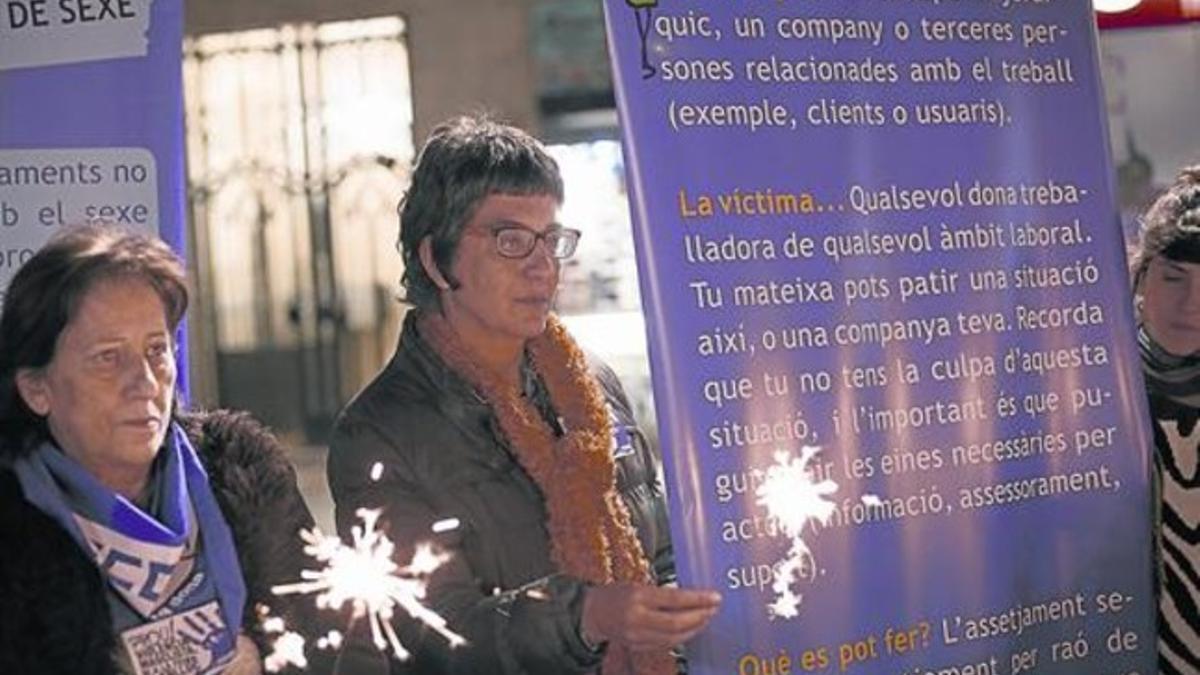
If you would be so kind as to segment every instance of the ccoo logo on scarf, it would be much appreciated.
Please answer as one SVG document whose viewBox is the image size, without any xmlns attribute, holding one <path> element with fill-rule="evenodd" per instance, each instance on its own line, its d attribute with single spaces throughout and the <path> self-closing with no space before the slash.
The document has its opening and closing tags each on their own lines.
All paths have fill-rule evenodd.
<svg viewBox="0 0 1200 675">
<path fill-rule="evenodd" d="M 167 545 L 135 539 L 74 513 L 75 520 L 92 549 L 97 565 L 106 575 L 111 585 L 131 607 L 144 617 L 149 617 L 165 603 L 188 580 L 194 567 L 194 557 L 186 555 L 188 545 Z"/>
</svg>

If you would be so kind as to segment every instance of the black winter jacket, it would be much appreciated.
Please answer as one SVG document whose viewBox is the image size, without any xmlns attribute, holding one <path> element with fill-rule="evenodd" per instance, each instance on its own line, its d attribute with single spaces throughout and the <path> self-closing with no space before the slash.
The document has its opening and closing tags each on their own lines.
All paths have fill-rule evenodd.
<svg viewBox="0 0 1200 675">
<path fill-rule="evenodd" d="M 21 487 L 11 469 L 0 469 L 0 674 L 35 673 L 47 675 L 100 675 L 118 672 L 113 658 L 116 640 L 111 623 L 104 584 L 94 563 L 58 524 L 24 500 Z M 296 596 L 274 597 L 269 590 L 273 585 L 299 580 L 301 568 L 312 567 L 297 533 L 313 526 L 313 519 L 297 488 L 295 473 L 277 440 L 245 414 L 218 412 L 189 414 L 181 420 L 202 461 L 221 510 L 231 528 L 247 590 L 243 629 L 255 642 L 263 656 L 270 652 L 270 637 L 262 633 L 254 608 L 264 603 L 292 629 L 315 638 L 336 625 L 323 625 L 310 598 Z M 311 652 L 310 672 L 329 671 L 329 656 Z"/>
<path fill-rule="evenodd" d="M 512 456 L 488 404 L 438 357 L 417 333 L 414 311 L 406 319 L 398 350 L 384 370 L 339 416 L 331 442 L 328 470 L 339 532 L 347 537 L 359 508 L 383 508 L 382 522 L 395 542 L 402 562 L 417 541 L 433 541 L 452 554 L 452 559 L 431 577 L 427 604 L 470 642 L 465 648 L 449 649 L 440 635 L 420 629 L 404 617 L 396 622 L 402 640 L 417 654 L 407 665 L 394 662 L 392 672 L 541 674 L 577 673 L 595 670 L 603 658 L 581 642 L 578 629 L 585 583 L 557 572 L 551 560 L 544 502 L 538 487 Z M 674 578 L 665 503 L 657 472 L 659 461 L 636 427 L 627 399 L 613 371 L 594 360 L 590 364 L 614 415 L 616 435 L 631 442 L 616 450 L 617 488 L 627 503 L 645 551 L 652 559 L 660 584 Z M 460 527 L 443 535 L 430 532 L 433 522 L 455 517 Z"/>
</svg>

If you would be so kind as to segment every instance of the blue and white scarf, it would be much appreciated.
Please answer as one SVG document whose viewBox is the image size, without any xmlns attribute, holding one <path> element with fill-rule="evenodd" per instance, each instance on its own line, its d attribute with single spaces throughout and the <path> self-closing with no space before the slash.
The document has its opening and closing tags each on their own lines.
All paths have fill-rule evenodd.
<svg viewBox="0 0 1200 675">
<path fill-rule="evenodd" d="M 60 524 L 96 564 L 109 589 L 108 602 L 114 628 L 125 647 L 132 671 L 139 674 L 152 672 L 219 673 L 234 657 L 246 594 L 232 535 L 210 488 L 205 470 L 182 430 L 173 424 L 151 472 L 149 488 L 154 496 L 148 512 L 108 488 L 74 460 L 47 441 L 14 467 L 26 499 Z"/>
</svg>

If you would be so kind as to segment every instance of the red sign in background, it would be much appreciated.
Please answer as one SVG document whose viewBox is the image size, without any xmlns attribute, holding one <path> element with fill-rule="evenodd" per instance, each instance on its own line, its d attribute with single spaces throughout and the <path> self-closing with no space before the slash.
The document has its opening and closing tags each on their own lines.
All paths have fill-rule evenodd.
<svg viewBox="0 0 1200 675">
<path fill-rule="evenodd" d="M 1200 0 L 1143 0 L 1138 6 L 1126 12 L 1114 13 L 1096 13 L 1100 30 L 1141 27 L 1200 20 Z"/>
</svg>

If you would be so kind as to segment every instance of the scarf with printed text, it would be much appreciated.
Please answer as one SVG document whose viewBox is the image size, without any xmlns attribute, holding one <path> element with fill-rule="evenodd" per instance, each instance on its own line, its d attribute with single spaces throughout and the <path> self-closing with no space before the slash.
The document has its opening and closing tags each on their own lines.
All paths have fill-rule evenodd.
<svg viewBox="0 0 1200 675">
<path fill-rule="evenodd" d="M 101 484 L 88 470 L 48 441 L 13 466 L 27 500 L 57 522 L 95 563 L 108 588 L 107 598 L 114 629 L 126 651 L 120 659 L 132 673 L 171 672 L 208 675 L 221 672 L 234 657 L 246 592 L 231 533 L 209 485 L 207 475 L 182 429 L 173 424 L 154 462 L 148 484 L 149 499 L 144 509 Z"/>
</svg>

